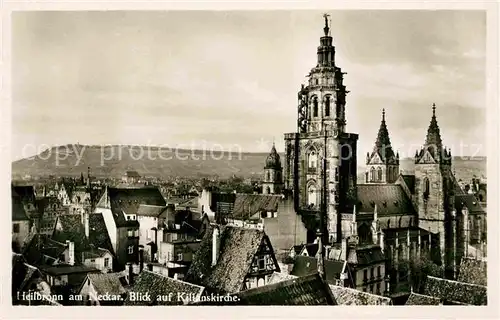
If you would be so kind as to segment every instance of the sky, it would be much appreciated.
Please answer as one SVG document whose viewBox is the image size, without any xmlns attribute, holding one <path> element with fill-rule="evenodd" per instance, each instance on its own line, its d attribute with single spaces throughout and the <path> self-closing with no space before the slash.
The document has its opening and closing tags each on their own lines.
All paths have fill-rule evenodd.
<svg viewBox="0 0 500 320">
<path fill-rule="evenodd" d="M 278 151 L 284 151 L 283 134 L 296 131 L 297 92 L 316 61 L 316 50 L 324 26 L 323 11 L 119 11 L 40 12 L 13 12 L 12 20 L 12 160 L 33 155 L 37 149 L 66 144 L 124 144 L 206 148 L 217 146 L 229 149 L 237 145 L 244 151 L 267 152 L 274 140 Z M 403 156 L 413 156 L 415 148 L 424 142 L 434 103 L 443 141 L 455 155 L 486 155 L 486 85 L 485 81 L 486 13 L 479 11 L 331 11 L 331 31 L 336 49 L 336 64 L 346 73 L 344 83 L 349 91 L 346 105 L 347 131 L 359 134 L 358 157 L 372 150 L 379 127 L 383 107 L 386 111 L 386 121 L 393 146 Z"/>
</svg>

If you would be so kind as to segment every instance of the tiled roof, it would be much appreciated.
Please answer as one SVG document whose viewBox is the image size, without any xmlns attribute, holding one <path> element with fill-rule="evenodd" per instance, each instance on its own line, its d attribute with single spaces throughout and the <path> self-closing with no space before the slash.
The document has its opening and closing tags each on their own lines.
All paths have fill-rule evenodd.
<svg viewBox="0 0 500 320">
<path fill-rule="evenodd" d="M 186 282 L 167 277 L 163 275 L 145 270 L 139 274 L 139 275 L 129 291 L 141 294 L 148 293 L 151 297 L 151 301 L 134 301 L 130 300 L 130 295 L 125 301 L 125 305 L 181 305 L 186 304 L 182 299 L 178 299 L 178 294 L 193 295 L 197 298 L 203 293 L 204 289 L 203 287 Z M 169 296 L 170 293 L 172 297 L 171 301 L 164 299 L 168 301 L 157 301 L 156 296 Z"/>
<path fill-rule="evenodd" d="M 66 248 L 66 244 L 50 239 L 47 235 L 41 234 L 32 234 L 26 242 L 22 250 L 22 253 L 28 263 L 36 265 L 42 264 L 46 263 L 49 257 L 51 261 L 56 260 L 63 254 Z"/>
<path fill-rule="evenodd" d="M 141 204 L 138 209 L 137 211 L 137 215 L 140 216 L 154 217 L 158 217 L 166 208 L 165 206 L 161 206 L 151 205 Z"/>
<path fill-rule="evenodd" d="M 13 193 L 12 196 L 12 221 L 18 221 L 29 220 L 25 210 L 20 196 L 18 196 Z"/>
<path fill-rule="evenodd" d="M 123 275 L 120 273 L 90 273 L 87 275 L 98 294 L 105 294 L 107 293 L 111 295 L 120 295 L 126 293 L 126 291 L 119 279 Z"/>
<path fill-rule="evenodd" d="M 75 259 L 77 262 L 81 262 L 81 252 L 86 251 L 90 249 L 90 244 L 85 234 L 85 230 L 84 226 L 81 221 L 81 216 L 72 214 L 66 214 L 64 215 L 58 215 L 58 222 L 61 226 L 62 230 L 58 230 L 57 226 L 51 238 L 62 243 L 66 243 L 66 241 L 70 241 L 74 242 L 75 246 Z"/>
<path fill-rule="evenodd" d="M 300 305 L 304 306 L 311 305 L 337 305 L 337 304 L 327 284 L 322 280 L 318 274 L 313 274 L 306 276 L 288 280 L 240 292 L 236 295 L 240 299 L 236 304 L 243 305 Z"/>
<path fill-rule="evenodd" d="M 130 171 L 126 171 L 124 176 L 128 177 L 139 178 L 141 177 L 138 172 L 133 170 L 128 170 Z"/>
<path fill-rule="evenodd" d="M 12 194 L 14 194 L 14 192 L 20 197 L 22 201 L 33 202 L 34 204 L 35 198 L 34 186 L 12 186 Z"/>
<path fill-rule="evenodd" d="M 92 248 L 88 251 L 83 252 L 83 255 L 84 259 L 94 259 L 102 257 L 107 253 L 110 253 L 110 251 L 106 249 L 98 248 Z"/>
<path fill-rule="evenodd" d="M 461 261 L 457 280 L 462 282 L 480 285 L 487 286 L 487 262 L 479 260 L 470 258 L 463 257 Z"/>
<path fill-rule="evenodd" d="M 412 292 L 409 297 L 405 305 L 439 305 L 440 303 L 440 299 L 438 298 L 433 297 L 425 295 L 414 293 Z"/>
<path fill-rule="evenodd" d="M 330 289 L 338 304 L 339 305 L 392 305 L 392 302 L 390 298 L 382 296 L 360 291 L 352 288 L 333 285 L 330 285 Z"/>
<path fill-rule="evenodd" d="M 313 257 L 304 256 L 300 256 L 300 255 L 295 257 L 294 265 L 292 271 L 289 273 L 294 276 L 301 277 L 307 276 L 318 272 L 317 259 Z M 330 284 L 336 284 L 336 280 L 339 279 L 345 262 L 340 261 L 330 260 L 325 259 L 324 262 L 325 275 L 326 281 Z"/>
<path fill-rule="evenodd" d="M 220 250 L 217 262 L 214 268 L 211 266 L 212 260 L 212 249 L 213 227 L 210 227 L 205 234 L 199 248 L 194 257 L 191 265 L 186 275 L 185 280 L 189 282 L 196 283 L 215 291 L 227 293 L 233 293 L 237 292 L 242 288 L 244 281 L 253 259 L 260 245 L 266 236 L 263 231 L 255 229 L 248 229 L 226 226 L 220 227 Z"/>
<path fill-rule="evenodd" d="M 26 286 L 32 278 L 34 276 L 37 274 L 39 275 L 39 270 L 36 268 L 26 263 L 26 262 L 22 255 L 18 254 L 12 254 L 12 284 L 13 294 L 13 298 L 17 296 L 17 292 L 20 292 L 24 290 Z"/>
<path fill-rule="evenodd" d="M 89 243 L 95 246 L 93 247 L 106 249 L 113 253 L 114 252 L 104 220 L 104 219 L 101 213 L 93 213 L 89 215 Z"/>
<path fill-rule="evenodd" d="M 67 275 L 79 273 L 85 273 L 100 272 L 97 269 L 83 265 L 73 265 L 75 266 L 67 265 L 57 265 L 53 266 L 41 266 L 39 269 L 45 273 L 52 275 Z"/>
<path fill-rule="evenodd" d="M 123 213 L 128 214 L 137 214 L 140 205 L 166 206 L 165 200 L 157 187 L 142 187 L 140 188 L 108 188 L 107 194 L 109 197 L 111 208 L 115 222 L 118 227 L 126 226 L 131 222 L 126 220 Z M 102 201 L 106 195 L 105 193 L 101 200 Z"/>
<path fill-rule="evenodd" d="M 450 280 L 428 276 L 427 276 L 424 287 L 424 294 L 441 299 L 442 300 L 461 303 L 469 305 L 487 305 L 487 287 L 483 286 Z"/>
<path fill-rule="evenodd" d="M 276 212 L 278 209 L 278 205 L 282 198 L 280 195 L 247 194 L 236 194 L 233 211 L 230 217 L 236 219 L 247 219 L 256 213 L 265 211 L 268 212 Z"/>
<path fill-rule="evenodd" d="M 297 278 L 299 277 L 293 275 L 280 272 L 274 272 L 271 276 L 268 281 L 268 284 L 272 284 L 281 282 Z"/>
<path fill-rule="evenodd" d="M 382 262 L 386 260 L 384 255 L 382 252 L 380 247 L 376 245 L 370 245 L 363 247 L 358 247 L 349 250 L 347 257 L 347 261 L 352 264 L 359 266 L 368 265 Z"/>
<path fill-rule="evenodd" d="M 468 208 L 469 213 L 480 214 L 485 213 L 484 209 L 483 208 L 479 203 L 479 202 L 473 194 L 466 194 L 462 195 L 456 195 L 455 198 L 455 206 L 458 208 L 456 209 L 460 209 L 464 206 Z"/>
<path fill-rule="evenodd" d="M 377 211 L 378 215 L 387 215 L 402 214 L 415 213 L 415 210 L 411 202 L 400 185 L 392 184 L 357 184 L 357 191 L 358 199 L 357 208 L 358 212 L 374 212 L 375 204 L 377 207 Z"/>
<path fill-rule="evenodd" d="M 409 189 L 412 195 L 413 194 L 415 193 L 415 175 L 402 175 L 402 177 L 405 183 Z"/>
</svg>

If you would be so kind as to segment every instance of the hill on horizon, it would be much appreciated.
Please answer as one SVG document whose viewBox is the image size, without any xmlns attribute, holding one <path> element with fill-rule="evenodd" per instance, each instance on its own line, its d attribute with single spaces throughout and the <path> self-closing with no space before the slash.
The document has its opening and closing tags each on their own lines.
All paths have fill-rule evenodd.
<svg viewBox="0 0 500 320">
<path fill-rule="evenodd" d="M 264 164 L 268 153 L 251 152 L 221 151 L 178 149 L 161 149 L 157 147 L 130 145 L 120 145 L 104 146 L 92 145 L 88 146 L 77 144 L 60 146 L 48 149 L 35 156 L 14 161 L 12 165 L 12 177 L 20 177 L 25 175 L 38 176 L 78 176 L 82 173 L 86 174 L 88 166 L 90 167 L 92 175 L 100 178 L 107 177 L 119 178 L 128 170 L 134 170 L 144 177 L 154 177 L 163 178 L 175 176 L 194 177 L 216 175 L 222 177 L 240 176 L 245 178 L 263 174 Z M 452 165 L 458 179 L 469 180 L 474 176 L 486 176 L 486 157 L 454 157 Z M 413 172 L 414 162 L 412 158 L 400 159 L 400 170 L 408 173 Z M 364 163 L 358 162 L 358 181 L 362 182 L 364 171 Z M 280 153 L 282 163 L 284 166 L 284 155 Z"/>
</svg>

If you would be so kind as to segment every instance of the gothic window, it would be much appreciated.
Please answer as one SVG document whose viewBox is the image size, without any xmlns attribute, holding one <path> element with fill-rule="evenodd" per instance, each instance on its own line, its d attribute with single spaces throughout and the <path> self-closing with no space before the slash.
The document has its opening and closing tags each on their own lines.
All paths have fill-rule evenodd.
<svg viewBox="0 0 500 320">
<path fill-rule="evenodd" d="M 326 96 L 325 101 L 325 116 L 328 117 L 330 116 L 330 96 Z"/>
<path fill-rule="evenodd" d="M 371 167 L 370 171 L 371 179 L 370 179 L 372 182 L 376 180 L 375 177 L 375 168 L 373 167 Z"/>
<path fill-rule="evenodd" d="M 360 243 L 371 243 L 372 241 L 372 232 L 370 226 L 366 225 L 367 224 L 362 224 L 358 229 L 357 231 L 359 236 L 359 239 Z"/>
<path fill-rule="evenodd" d="M 313 117 L 318 117 L 318 102 L 317 97 L 314 97 L 313 100 Z"/>
<path fill-rule="evenodd" d="M 270 187 L 266 187 L 266 194 L 270 194 L 271 192 Z"/>
<path fill-rule="evenodd" d="M 430 192 L 430 183 L 428 178 L 424 178 L 424 182 L 423 184 L 424 186 L 423 191 L 423 195 L 424 199 L 428 199 Z"/>
<path fill-rule="evenodd" d="M 309 168 L 316 168 L 317 166 L 317 155 L 313 150 L 309 155 L 308 164 Z"/>
<path fill-rule="evenodd" d="M 316 206 L 317 200 L 317 191 L 315 186 L 314 185 L 310 185 L 308 189 L 308 205 L 312 206 L 312 207 Z"/>
<path fill-rule="evenodd" d="M 271 177 L 270 178 L 270 173 L 268 170 L 267 175 L 267 181 L 270 181 Z"/>
<path fill-rule="evenodd" d="M 382 169 L 379 167 L 377 170 L 377 179 L 378 181 L 382 181 Z"/>
</svg>

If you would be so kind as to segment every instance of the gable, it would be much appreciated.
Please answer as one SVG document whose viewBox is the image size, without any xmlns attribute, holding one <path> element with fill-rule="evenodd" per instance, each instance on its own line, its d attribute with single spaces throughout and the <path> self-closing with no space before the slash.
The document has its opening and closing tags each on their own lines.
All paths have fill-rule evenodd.
<svg viewBox="0 0 500 320">
<path fill-rule="evenodd" d="M 436 162 L 433 157 L 429 150 L 425 150 L 424 154 L 420 159 L 418 162 L 420 164 L 435 164 Z"/>
<path fill-rule="evenodd" d="M 374 153 L 371 158 L 369 162 L 369 164 L 383 164 L 383 162 L 380 157 L 378 153 Z"/>
</svg>

